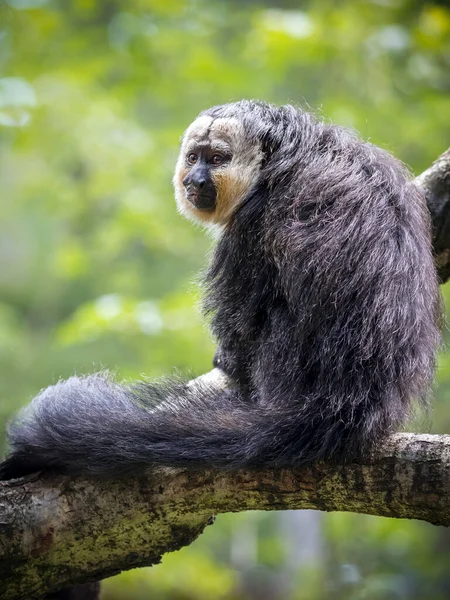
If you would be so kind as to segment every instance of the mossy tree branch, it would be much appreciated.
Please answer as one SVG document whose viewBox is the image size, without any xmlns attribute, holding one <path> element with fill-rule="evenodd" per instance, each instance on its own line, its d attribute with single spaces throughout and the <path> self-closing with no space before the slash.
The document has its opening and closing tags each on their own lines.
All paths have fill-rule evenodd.
<svg viewBox="0 0 450 600">
<path fill-rule="evenodd" d="M 206 471 L 195 473 L 171 469 L 144 472 L 125 478 L 110 480 L 78 478 L 47 474 L 28 481 L 13 481 L 1 484 L 0 499 L 0 597 L 7 600 L 40 598 L 46 592 L 73 584 L 106 578 L 122 570 L 158 563 L 161 555 L 191 543 L 211 521 L 214 514 L 250 510 L 318 509 L 326 511 L 347 511 L 392 517 L 422 519 L 438 525 L 450 525 L 450 436 L 398 434 L 391 436 L 369 459 L 343 467 L 322 463 L 309 469 L 244 471 L 232 473 Z"/>
</svg>

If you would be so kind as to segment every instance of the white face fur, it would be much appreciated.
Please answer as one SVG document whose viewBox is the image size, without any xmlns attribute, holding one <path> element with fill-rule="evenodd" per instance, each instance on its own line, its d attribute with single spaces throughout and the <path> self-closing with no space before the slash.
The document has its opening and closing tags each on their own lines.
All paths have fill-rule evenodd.
<svg viewBox="0 0 450 600">
<path fill-rule="evenodd" d="M 173 180 L 178 211 L 188 218 L 198 221 L 206 225 L 214 224 L 225 225 L 234 211 L 240 204 L 256 181 L 263 155 L 261 149 L 256 145 L 250 145 L 241 122 L 234 118 L 213 118 L 209 116 L 201 116 L 192 123 L 185 133 L 182 142 Z M 215 209 L 211 211 L 198 209 L 189 201 L 183 181 L 188 174 L 191 168 L 188 162 L 189 155 L 197 149 L 205 146 L 219 153 L 231 156 L 231 160 L 219 166 L 214 166 L 211 170 L 211 175 L 217 195 Z"/>
</svg>

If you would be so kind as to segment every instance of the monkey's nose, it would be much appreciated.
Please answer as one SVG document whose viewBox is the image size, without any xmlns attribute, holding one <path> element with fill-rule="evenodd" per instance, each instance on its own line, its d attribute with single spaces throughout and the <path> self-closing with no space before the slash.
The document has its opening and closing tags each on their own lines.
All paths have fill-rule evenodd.
<svg viewBox="0 0 450 600">
<path fill-rule="evenodd" d="M 193 178 L 188 176 L 184 178 L 182 182 L 185 188 L 194 188 L 200 191 L 205 188 L 207 182 L 206 178 L 203 177 L 199 178 Z"/>
<path fill-rule="evenodd" d="M 195 177 L 191 179 L 190 183 L 196 190 L 201 191 L 206 187 L 207 182 L 206 178 L 201 176 L 202 177 Z"/>
</svg>

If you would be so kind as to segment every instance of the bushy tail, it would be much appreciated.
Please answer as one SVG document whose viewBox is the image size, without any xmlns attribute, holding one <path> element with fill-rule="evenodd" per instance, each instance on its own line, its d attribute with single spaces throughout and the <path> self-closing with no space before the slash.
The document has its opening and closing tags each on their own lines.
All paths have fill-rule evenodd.
<svg viewBox="0 0 450 600">
<path fill-rule="evenodd" d="M 107 474 L 128 471 L 143 465 L 162 465 L 195 468 L 209 467 L 232 468 L 272 464 L 295 463 L 296 448 L 306 440 L 298 440 L 302 423 L 297 411 L 279 410 L 262 406 L 235 388 L 222 389 L 217 385 L 196 380 L 189 384 L 172 381 L 126 385 L 116 383 L 104 373 L 82 377 L 72 377 L 44 390 L 22 411 L 9 428 L 9 439 L 12 449 L 11 455 L 0 467 L 0 478 L 4 479 L 21 476 L 40 469 L 57 468 L 66 472 Z"/>
</svg>

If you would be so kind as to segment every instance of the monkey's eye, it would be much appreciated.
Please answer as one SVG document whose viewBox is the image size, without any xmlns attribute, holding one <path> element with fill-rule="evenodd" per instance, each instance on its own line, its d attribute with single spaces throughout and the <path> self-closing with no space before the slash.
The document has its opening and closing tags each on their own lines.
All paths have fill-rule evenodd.
<svg viewBox="0 0 450 600">
<path fill-rule="evenodd" d="M 211 163 L 215 166 L 220 166 L 224 162 L 224 158 L 223 156 L 219 154 L 214 154 L 211 159 Z"/>
<path fill-rule="evenodd" d="M 195 153 L 191 153 L 187 156 L 187 160 L 188 164 L 193 165 L 197 162 L 198 158 L 198 155 Z"/>
</svg>

